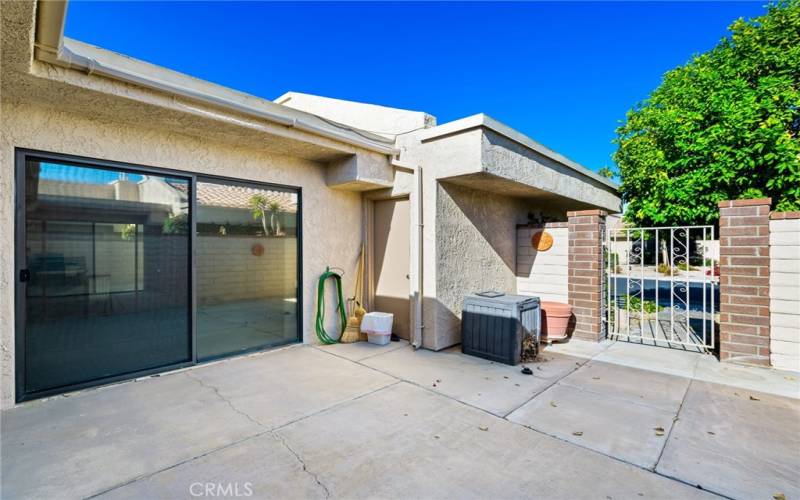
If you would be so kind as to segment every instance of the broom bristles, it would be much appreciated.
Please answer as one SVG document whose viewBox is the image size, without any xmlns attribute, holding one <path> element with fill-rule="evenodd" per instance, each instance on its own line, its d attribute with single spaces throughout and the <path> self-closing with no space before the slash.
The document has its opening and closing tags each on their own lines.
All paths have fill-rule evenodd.
<svg viewBox="0 0 800 500">
<path fill-rule="evenodd" d="M 360 339 L 360 319 L 355 316 L 351 316 L 348 320 L 347 325 L 339 341 L 341 343 L 349 343 L 358 342 Z"/>
</svg>

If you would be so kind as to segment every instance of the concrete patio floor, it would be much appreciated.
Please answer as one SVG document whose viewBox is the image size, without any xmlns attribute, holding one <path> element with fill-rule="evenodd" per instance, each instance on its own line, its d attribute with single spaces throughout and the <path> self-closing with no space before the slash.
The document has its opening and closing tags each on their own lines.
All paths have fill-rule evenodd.
<svg viewBox="0 0 800 500">
<path fill-rule="evenodd" d="M 772 370 L 722 365 L 699 354 L 614 342 L 595 344 L 573 342 L 549 347 L 528 377 L 517 368 L 462 355 L 456 348 L 442 352 L 416 351 L 403 342 L 380 347 L 364 343 L 320 347 L 295 346 L 115 385 L 27 403 L 1 413 L 2 498 L 190 498 L 198 496 L 251 496 L 255 498 L 517 498 L 689 498 L 719 495 L 736 498 L 769 498 L 781 492 L 787 498 L 800 498 L 800 385 L 793 375 Z"/>
</svg>

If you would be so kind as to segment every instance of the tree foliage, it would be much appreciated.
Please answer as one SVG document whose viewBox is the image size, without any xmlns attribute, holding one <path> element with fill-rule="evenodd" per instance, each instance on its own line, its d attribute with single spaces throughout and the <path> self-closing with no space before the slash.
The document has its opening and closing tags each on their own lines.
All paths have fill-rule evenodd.
<svg viewBox="0 0 800 500">
<path fill-rule="evenodd" d="M 607 166 L 603 166 L 603 167 L 599 169 L 597 173 L 601 176 L 605 178 L 612 179 L 615 175 L 613 170 Z"/>
<path fill-rule="evenodd" d="M 730 35 L 709 52 L 693 57 L 689 63 L 666 73 L 661 84 L 646 100 L 627 113 L 626 120 L 617 130 L 618 151 L 613 156 L 620 170 L 622 195 L 627 203 L 626 219 L 637 224 L 699 224 L 716 222 L 718 215 L 717 202 L 728 199 L 771 197 L 776 210 L 800 210 L 800 12 L 800 0 L 781 0 L 769 7 L 764 16 L 751 20 L 738 19 L 729 27 Z"/>
<path fill-rule="evenodd" d="M 276 218 L 281 211 L 281 207 L 280 203 L 267 199 L 264 195 L 257 194 L 252 196 L 248 201 L 248 205 L 251 210 L 251 213 L 254 219 L 260 219 L 265 236 L 272 235 L 281 235 L 280 221 Z M 269 227 L 267 224 L 267 217 L 269 214 Z"/>
</svg>

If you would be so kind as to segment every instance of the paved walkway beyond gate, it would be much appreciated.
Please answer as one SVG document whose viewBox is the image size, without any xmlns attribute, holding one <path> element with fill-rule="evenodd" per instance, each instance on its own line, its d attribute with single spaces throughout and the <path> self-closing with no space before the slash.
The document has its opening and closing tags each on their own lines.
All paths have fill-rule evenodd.
<svg viewBox="0 0 800 500">
<path fill-rule="evenodd" d="M 608 337 L 642 344 L 699 352 L 713 352 L 717 345 L 719 314 L 719 248 L 713 226 L 677 226 L 673 227 L 607 227 L 604 244 L 605 278 L 603 298 L 605 309 L 605 326 Z"/>
</svg>

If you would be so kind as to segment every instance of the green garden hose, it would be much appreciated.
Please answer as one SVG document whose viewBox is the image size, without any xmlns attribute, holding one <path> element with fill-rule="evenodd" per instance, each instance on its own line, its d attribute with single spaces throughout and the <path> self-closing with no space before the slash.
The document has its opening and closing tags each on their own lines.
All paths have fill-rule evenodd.
<svg viewBox="0 0 800 500">
<path fill-rule="evenodd" d="M 325 299 L 324 295 L 325 283 L 328 278 L 333 278 L 337 290 L 338 300 L 338 304 L 337 308 L 341 323 L 341 332 L 344 332 L 347 322 L 343 297 L 341 276 L 327 268 L 325 273 L 322 274 L 318 283 L 317 304 L 316 325 L 316 333 L 320 342 L 324 344 L 333 344 L 338 342 L 338 340 L 331 338 L 324 329 L 325 305 Z"/>
</svg>

